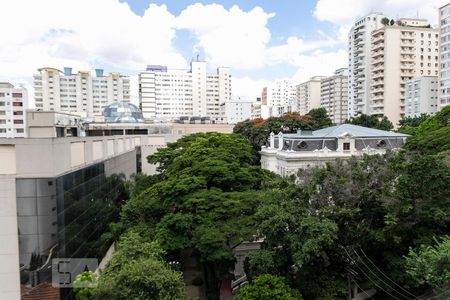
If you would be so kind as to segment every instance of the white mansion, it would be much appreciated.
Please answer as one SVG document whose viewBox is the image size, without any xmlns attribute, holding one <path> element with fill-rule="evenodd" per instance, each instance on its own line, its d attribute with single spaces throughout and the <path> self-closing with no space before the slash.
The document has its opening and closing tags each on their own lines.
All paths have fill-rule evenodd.
<svg viewBox="0 0 450 300">
<path fill-rule="evenodd" d="M 340 125 L 314 131 L 299 131 L 294 134 L 287 134 L 279 133 L 277 136 L 271 133 L 268 146 L 263 146 L 260 152 L 261 156 L 261 164 L 262 168 L 272 171 L 282 176 L 288 176 L 300 169 L 323 165 L 327 162 L 335 160 L 339 158 L 348 158 L 352 156 L 362 156 L 366 154 L 372 155 L 385 153 L 387 149 L 397 149 L 403 146 L 408 135 L 389 131 L 385 131 L 348 124 Z"/>
</svg>

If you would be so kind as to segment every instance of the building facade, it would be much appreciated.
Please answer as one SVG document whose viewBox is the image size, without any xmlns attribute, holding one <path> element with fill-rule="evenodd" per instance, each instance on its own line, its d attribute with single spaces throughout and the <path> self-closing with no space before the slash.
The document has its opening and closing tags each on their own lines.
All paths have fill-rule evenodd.
<svg viewBox="0 0 450 300">
<path fill-rule="evenodd" d="M 148 65 L 145 72 L 139 73 L 139 97 L 140 107 L 146 119 L 174 120 L 184 116 L 209 117 L 214 120 L 218 120 L 221 118 L 220 105 L 225 102 L 231 100 L 232 89 L 230 68 L 224 67 L 219 67 L 216 74 L 207 74 L 206 62 L 197 60 L 192 60 L 190 70 L 182 69 L 170 69 L 165 66 Z"/>
<path fill-rule="evenodd" d="M 24 87 L 17 88 L 13 85 L 9 83 L 4 82 L 0 84 L 0 138 L 11 138 L 26 137 L 26 109 L 28 106 L 28 98 L 27 91 Z"/>
<path fill-rule="evenodd" d="M 117 72 L 111 72 L 105 76 L 102 69 L 95 69 L 95 76 L 92 76 L 91 71 L 79 71 L 75 74 L 72 73 L 72 68 L 64 68 L 64 72 L 54 68 L 38 68 L 39 73 L 34 74 L 35 105 L 37 109 L 48 111 L 53 111 L 73 113 L 83 116 L 101 115 L 103 107 L 114 102 L 121 101 L 130 101 L 130 82 L 128 76 L 124 76 Z"/>
<path fill-rule="evenodd" d="M 446 106 L 450 104 L 450 3 L 439 9 L 439 22 L 440 42 L 439 65 L 440 63 L 439 80 L 439 99 L 438 103 L 439 109 Z"/>
<path fill-rule="evenodd" d="M 349 117 L 355 117 L 361 114 L 368 114 L 369 93 L 371 77 L 370 67 L 371 61 L 371 32 L 378 29 L 383 26 L 381 20 L 386 17 L 380 13 L 371 13 L 356 21 L 350 31 L 348 37 L 348 50 L 349 54 L 348 65 L 349 72 L 348 83 L 349 88 L 348 95 L 348 113 Z"/>
<path fill-rule="evenodd" d="M 321 80 L 325 79 L 325 76 L 313 76 L 310 80 L 300 84 L 296 86 L 296 92 L 297 96 L 296 101 L 297 111 L 302 115 L 306 114 L 312 109 L 320 107 L 321 91 Z"/>
<path fill-rule="evenodd" d="M 371 54 L 372 58 L 371 69 L 370 100 L 368 113 L 372 115 L 385 116 L 396 126 L 401 118 L 405 116 L 405 102 L 406 82 L 414 77 L 423 76 L 438 76 L 438 68 L 439 34 L 437 29 L 429 28 L 429 24 L 426 20 L 418 19 L 407 19 L 403 18 L 398 20 L 393 26 L 386 26 L 372 33 L 372 42 Z"/>
<path fill-rule="evenodd" d="M 276 173 L 282 176 L 288 176 L 295 173 L 300 169 L 305 169 L 317 166 L 322 166 L 327 162 L 348 158 L 352 156 L 362 157 L 364 155 L 383 154 L 389 149 L 397 149 L 403 146 L 408 135 L 358 126 L 349 124 L 343 124 L 336 126 L 330 127 L 314 131 L 300 131 L 294 134 L 285 134 L 281 133 L 276 136 L 272 133 L 268 142 L 268 146 L 263 146 L 260 152 L 261 156 L 261 167 Z"/>
<path fill-rule="evenodd" d="M 255 102 L 248 97 L 233 97 L 232 101 L 227 101 L 221 104 L 220 107 L 221 111 L 222 121 L 229 124 L 235 124 L 251 118 L 252 116 L 252 107 Z"/>
<path fill-rule="evenodd" d="M 321 80 L 321 84 L 320 107 L 325 108 L 328 116 L 334 124 L 340 124 L 344 123 L 346 119 L 348 119 L 348 68 L 342 68 L 337 70 L 336 70 L 333 76 L 327 77 Z"/>
<path fill-rule="evenodd" d="M 420 76 L 407 81 L 406 83 L 405 100 L 405 117 L 414 117 L 418 116 L 423 113 L 427 114 L 432 115 L 436 113 L 438 109 L 438 97 L 439 85 L 438 76 Z"/>
</svg>

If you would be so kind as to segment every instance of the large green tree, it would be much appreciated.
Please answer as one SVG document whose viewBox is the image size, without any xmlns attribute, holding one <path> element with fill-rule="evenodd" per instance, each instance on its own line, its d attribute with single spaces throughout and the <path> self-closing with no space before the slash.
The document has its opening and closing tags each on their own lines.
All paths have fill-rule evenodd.
<svg viewBox="0 0 450 300">
<path fill-rule="evenodd" d="M 171 269 L 164 260 L 164 252 L 157 242 L 146 239 L 135 232 L 131 231 L 122 236 L 118 244 L 118 248 L 113 255 L 112 260 L 96 282 L 97 286 L 94 288 L 82 288 L 76 291 L 77 299 L 109 299 L 113 300 L 126 299 L 152 299 L 168 300 L 171 299 L 186 299 L 185 289 L 181 273 Z M 82 277 L 78 278 L 78 283 L 85 281 Z"/>
<path fill-rule="evenodd" d="M 359 116 L 351 118 L 348 120 L 346 120 L 346 123 L 356 125 L 383 130 L 391 130 L 393 129 L 393 125 L 386 116 L 380 117 L 379 117 L 375 115 L 369 115 L 363 114 Z"/>
<path fill-rule="evenodd" d="M 184 253 L 189 252 L 199 258 L 208 299 L 218 299 L 220 284 L 225 279 L 231 279 L 230 269 L 234 266 L 232 247 L 244 240 L 252 240 L 257 233 L 257 226 L 254 219 L 255 212 L 260 203 L 265 200 L 265 195 L 259 191 L 264 180 L 270 178 L 269 173 L 254 165 L 251 146 L 242 136 L 234 134 L 200 133 L 184 137 L 148 158 L 150 162 L 159 164 L 161 180 L 127 203 L 122 211 L 121 223 L 126 228 L 136 228 L 143 232 L 145 227 L 160 243 L 171 259 L 182 260 Z"/>
<path fill-rule="evenodd" d="M 415 127 L 410 125 L 403 128 L 403 132 L 413 136 L 407 140 L 405 147 L 409 150 L 425 154 L 437 154 L 437 153 L 450 150 L 450 106 L 447 106 L 433 116 L 428 117 L 428 118 Z"/>
</svg>

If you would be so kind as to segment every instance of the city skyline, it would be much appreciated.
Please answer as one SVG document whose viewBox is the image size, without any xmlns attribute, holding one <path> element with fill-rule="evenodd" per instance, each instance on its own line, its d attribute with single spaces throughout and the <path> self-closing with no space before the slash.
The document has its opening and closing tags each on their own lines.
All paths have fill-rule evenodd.
<svg viewBox="0 0 450 300">
<path fill-rule="evenodd" d="M 32 75 L 38 68 L 46 66 L 61 68 L 88 69 L 102 68 L 108 71 L 118 71 L 130 76 L 132 102 L 137 104 L 137 75 L 148 64 L 158 64 L 185 69 L 196 52 L 208 62 L 208 69 L 213 70 L 220 65 L 230 67 L 233 75 L 233 95 L 258 96 L 266 83 L 279 79 L 291 79 L 299 83 L 315 75 L 331 76 L 334 70 L 347 65 L 347 37 L 351 24 L 358 17 L 373 11 L 379 11 L 392 18 L 417 16 L 428 19 L 432 27 L 438 24 L 437 7 L 444 5 L 446 1 L 390 1 L 366 1 L 362 3 L 350 0 L 337 4 L 329 0 L 275 3 L 268 1 L 204 1 L 200 4 L 192 1 L 127 1 L 106 0 L 91 2 L 49 1 L 36 3 L 29 1 L 15 1 L 4 5 L 10 16 L 21 15 L 26 22 L 16 23 L 7 16 L 0 21 L 0 25 L 14 24 L 2 40 L 2 55 L 0 80 L 25 85 L 29 91 L 31 105 L 33 105 Z M 78 22 L 82 16 L 85 22 Z M 21 7 L 29 7 L 25 12 Z M 99 18 L 98 11 L 103 11 Z"/>
</svg>

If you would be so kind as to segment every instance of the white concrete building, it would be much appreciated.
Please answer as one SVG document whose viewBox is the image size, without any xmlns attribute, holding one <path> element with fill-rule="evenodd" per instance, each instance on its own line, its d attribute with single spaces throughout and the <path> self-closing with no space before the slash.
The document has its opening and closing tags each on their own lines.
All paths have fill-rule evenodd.
<svg viewBox="0 0 450 300">
<path fill-rule="evenodd" d="M 27 91 L 24 87 L 16 88 L 12 84 L 5 82 L 0 82 L 0 138 L 11 138 L 26 137 L 26 110 L 28 106 L 28 98 Z"/>
<path fill-rule="evenodd" d="M 321 87 L 320 106 L 326 109 L 328 117 L 331 119 L 334 124 L 342 124 L 348 117 L 348 68 L 342 68 L 337 70 L 336 70 L 333 76 L 327 77 L 321 80 Z"/>
<path fill-rule="evenodd" d="M 439 99 L 438 103 L 439 109 L 446 106 L 450 104 L 450 3 L 449 3 L 439 9 L 439 20 L 440 42 L 439 64 L 440 68 L 439 73 Z"/>
<path fill-rule="evenodd" d="M 406 83 L 405 102 L 405 117 L 413 117 L 418 116 L 423 113 L 431 115 L 435 114 L 438 109 L 438 84 L 439 86 L 438 76 L 420 76 L 407 81 Z"/>
<path fill-rule="evenodd" d="M 276 173 L 282 176 L 288 176 L 295 173 L 300 169 L 305 169 L 317 166 L 322 166 L 327 162 L 348 158 L 352 156 L 362 157 L 364 155 L 383 154 L 389 149 L 395 150 L 403 146 L 408 135 L 358 126 L 349 124 L 343 124 L 336 126 L 330 127 L 314 131 L 299 131 L 294 134 L 286 134 L 280 133 L 276 136 L 272 133 L 269 138 L 268 147 L 263 146 L 260 152 L 261 156 L 261 167 Z"/>
<path fill-rule="evenodd" d="M 325 76 L 315 76 L 311 78 L 311 79 L 296 86 L 296 92 L 297 96 L 296 100 L 297 106 L 297 110 L 301 115 L 305 115 L 312 109 L 320 107 L 321 89 L 321 80 L 325 79 Z"/>
<path fill-rule="evenodd" d="M 380 13 L 371 13 L 357 20 L 351 29 L 348 36 L 348 50 L 349 54 L 348 65 L 349 73 L 348 84 L 349 88 L 348 95 L 348 113 L 349 117 L 354 117 L 359 115 L 368 113 L 368 105 L 370 94 L 369 90 L 371 78 L 370 66 L 371 62 L 371 32 L 382 27 L 381 20 L 386 17 Z"/>
<path fill-rule="evenodd" d="M 90 71 L 79 71 L 75 74 L 72 73 L 72 68 L 65 67 L 63 72 L 54 68 L 45 67 L 38 69 L 39 73 L 33 75 L 34 81 L 35 107 L 40 110 L 73 113 L 83 116 L 87 116 L 100 115 L 104 106 L 119 101 L 130 101 L 130 84 L 128 76 L 123 76 L 117 72 L 112 72 L 105 76 L 102 69 L 95 69 L 96 74 L 93 77 Z"/>
<path fill-rule="evenodd" d="M 230 124 L 235 124 L 251 118 L 252 116 L 252 106 L 256 102 L 248 97 L 241 97 L 237 96 L 232 98 L 232 100 L 224 102 L 220 106 L 221 114 L 223 122 Z"/>
<path fill-rule="evenodd" d="M 220 104 L 225 102 L 231 100 L 232 89 L 230 69 L 226 67 L 219 67 L 216 74 L 207 74 L 206 62 L 197 60 L 192 60 L 190 69 L 170 69 L 165 66 L 149 65 L 146 70 L 139 74 L 139 97 L 140 107 L 146 119 L 151 119 L 172 120 L 187 116 L 204 117 L 209 117 L 213 120 L 220 120 Z"/>
<path fill-rule="evenodd" d="M 404 18 L 398 20 L 395 25 L 387 26 L 373 32 L 371 44 L 372 44 L 371 54 L 372 58 L 371 69 L 371 80 L 370 91 L 369 114 L 382 116 L 384 115 L 396 126 L 401 118 L 405 115 L 405 90 L 406 81 L 419 76 L 438 76 L 438 68 L 439 34 L 437 29 L 428 28 L 429 23 L 425 20 L 421 19 L 408 19 Z"/>
<path fill-rule="evenodd" d="M 294 107 L 296 100 L 296 94 L 297 94 L 295 86 L 293 83 L 287 80 L 277 80 L 267 86 L 263 88 L 261 100 L 261 117 L 263 118 L 276 117 L 281 116 L 284 112 L 296 111 L 296 107 Z"/>
</svg>

